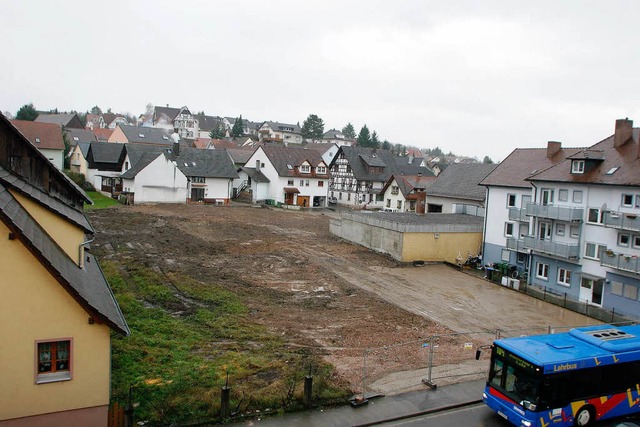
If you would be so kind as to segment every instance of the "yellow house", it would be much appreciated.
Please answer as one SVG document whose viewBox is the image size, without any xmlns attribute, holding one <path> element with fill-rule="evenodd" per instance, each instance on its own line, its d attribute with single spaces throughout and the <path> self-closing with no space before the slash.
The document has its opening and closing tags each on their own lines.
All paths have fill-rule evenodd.
<svg viewBox="0 0 640 427">
<path fill-rule="evenodd" d="M 83 191 L 58 170 L 0 114 L 0 290 L 2 294 L 0 317 L 0 373 L 2 380 L 0 391 L 0 426 L 106 426 L 110 391 L 110 336 L 112 330 L 127 335 L 129 330 L 123 315 L 95 258 L 84 250 L 94 231 L 82 211 L 83 204 L 90 201 Z"/>
</svg>

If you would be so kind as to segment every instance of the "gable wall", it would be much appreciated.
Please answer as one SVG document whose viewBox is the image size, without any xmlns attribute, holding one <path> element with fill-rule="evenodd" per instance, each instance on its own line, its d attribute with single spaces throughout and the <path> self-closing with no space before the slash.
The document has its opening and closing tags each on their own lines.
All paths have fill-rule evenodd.
<svg viewBox="0 0 640 427">
<path fill-rule="evenodd" d="M 153 202 L 166 203 L 186 203 L 187 196 L 187 179 L 181 171 L 170 161 L 163 155 L 159 154 L 157 158 L 141 171 L 136 176 L 133 187 L 135 202 L 138 203 Z"/>
</svg>

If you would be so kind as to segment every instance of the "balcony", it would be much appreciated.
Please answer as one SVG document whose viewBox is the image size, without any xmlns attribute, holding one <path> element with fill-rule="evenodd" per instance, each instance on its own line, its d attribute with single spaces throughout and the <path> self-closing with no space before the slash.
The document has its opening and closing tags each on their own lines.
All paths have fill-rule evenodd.
<svg viewBox="0 0 640 427">
<path fill-rule="evenodd" d="M 534 251 L 543 253 L 568 259 L 577 259 L 579 256 L 579 245 L 553 241 L 549 240 L 541 240 L 533 236 L 524 236 L 524 238 L 520 239 L 513 243 L 519 249 L 513 249 L 521 251 L 525 249 L 530 249 Z M 507 246 L 509 249 L 509 241 L 507 241 Z"/>
<path fill-rule="evenodd" d="M 507 240 L 506 245 L 507 249 L 520 252 L 524 252 L 527 249 L 524 244 L 524 240 L 523 239 L 519 239 L 512 237 L 508 237 Z"/>
<path fill-rule="evenodd" d="M 603 223 L 605 227 L 608 227 L 623 230 L 636 231 L 640 231 L 640 217 L 634 214 L 627 214 L 619 212 L 604 212 L 603 219 Z"/>
<path fill-rule="evenodd" d="M 605 250 L 600 253 L 601 265 L 607 267 L 613 268 L 624 271 L 629 272 L 636 274 L 640 274 L 640 266 L 639 259 L 636 255 L 620 254 L 616 254 L 610 251 Z"/>
<path fill-rule="evenodd" d="M 528 216 L 533 216 L 541 218 L 564 221 L 575 222 L 581 222 L 583 219 L 584 209 L 580 208 L 566 207 L 529 203 L 526 208 Z"/>
<path fill-rule="evenodd" d="M 508 209 L 509 220 L 523 222 L 527 222 L 530 220 L 527 216 L 527 210 L 522 208 L 518 208 L 512 207 Z"/>
</svg>

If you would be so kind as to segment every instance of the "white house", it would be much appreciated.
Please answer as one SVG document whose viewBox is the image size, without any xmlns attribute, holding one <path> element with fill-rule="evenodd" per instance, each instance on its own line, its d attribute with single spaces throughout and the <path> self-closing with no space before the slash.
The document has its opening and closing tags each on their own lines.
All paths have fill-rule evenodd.
<svg viewBox="0 0 640 427">
<path fill-rule="evenodd" d="M 402 212 L 425 213 L 425 203 L 426 195 L 425 191 L 436 178 L 430 171 L 427 176 L 419 175 L 395 175 L 391 176 L 383 188 L 381 192 L 384 202 L 383 211 Z"/>
<path fill-rule="evenodd" d="M 317 151 L 302 148 L 273 146 L 268 145 L 257 148 L 246 164 L 243 170 L 251 179 L 252 201 L 256 202 L 263 200 L 277 204 L 294 205 L 302 207 L 325 207 L 327 203 L 327 192 L 329 184 L 329 168 Z"/>
<path fill-rule="evenodd" d="M 301 144 L 303 140 L 300 127 L 296 125 L 267 121 L 266 121 L 263 122 L 258 131 L 259 140 L 263 142 L 278 142 L 287 144 L 291 143 L 296 144 Z"/>
<path fill-rule="evenodd" d="M 478 216 L 484 216 L 484 212 L 486 193 L 485 188 L 478 184 L 497 166 L 494 164 L 453 164 L 446 168 L 426 190 L 426 213 L 463 213 Z"/>
</svg>

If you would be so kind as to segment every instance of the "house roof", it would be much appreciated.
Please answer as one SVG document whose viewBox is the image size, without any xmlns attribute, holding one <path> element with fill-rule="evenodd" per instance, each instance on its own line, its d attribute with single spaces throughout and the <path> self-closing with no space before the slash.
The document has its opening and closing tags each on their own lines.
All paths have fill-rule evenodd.
<svg viewBox="0 0 640 427">
<path fill-rule="evenodd" d="M 96 142 L 90 144 L 88 155 L 91 153 L 93 157 L 93 161 L 97 163 L 118 163 L 122 160 L 125 147 L 125 144 L 119 143 L 114 143 Z"/>
<path fill-rule="evenodd" d="M 214 116 L 210 116 L 197 114 L 193 116 L 198 120 L 198 122 L 200 131 L 206 131 L 210 132 L 215 128 L 221 125 L 223 125 L 222 118 Z"/>
<path fill-rule="evenodd" d="M 279 176 L 287 177 L 290 176 L 304 176 L 328 178 L 328 167 L 326 174 L 319 175 L 314 171 L 310 174 L 300 174 L 298 168 L 303 163 L 306 161 L 314 168 L 324 162 L 319 152 L 314 150 L 309 150 L 305 148 L 295 147 L 284 147 L 268 145 L 261 147 L 264 152 L 276 170 Z"/>
<path fill-rule="evenodd" d="M 82 211 L 77 210 L 28 183 L 23 179 L 17 175 L 11 173 L 0 166 L 0 182 L 5 188 L 12 189 L 28 197 L 48 209 L 64 217 L 89 233 L 93 234 L 95 231 Z"/>
<path fill-rule="evenodd" d="M 206 149 L 210 146 L 212 139 L 210 138 L 196 138 L 193 142 L 192 144 L 194 148 L 202 149 Z"/>
<path fill-rule="evenodd" d="M 301 132 L 301 128 L 297 125 L 282 123 L 270 121 L 265 121 L 262 125 L 266 124 L 274 131 L 284 132 L 288 132 L 300 134 Z M 287 130 L 290 129 L 292 130 Z"/>
<path fill-rule="evenodd" d="M 64 131 L 67 136 L 67 139 L 71 145 L 75 145 L 79 143 L 85 143 L 96 142 L 97 140 L 96 136 L 91 130 L 87 129 L 66 128 Z"/>
<path fill-rule="evenodd" d="M 0 184 L 0 218 L 8 228 L 12 230 L 26 247 L 57 280 L 77 302 L 87 310 L 90 314 L 94 315 L 122 334 L 128 335 L 130 331 L 124 317 L 97 261 L 90 253 L 86 252 L 84 265 L 81 269 L 29 214 L 8 190 L 4 185 Z"/>
<path fill-rule="evenodd" d="M 419 173 L 425 176 L 433 175 L 431 171 L 424 167 L 418 167 L 408 163 L 407 157 L 396 156 L 389 150 L 376 149 L 365 147 L 342 146 L 339 149 L 344 155 L 348 162 L 356 179 L 370 181 L 387 181 L 392 174 L 399 174 L 416 175 Z M 379 173 L 374 173 L 369 171 L 369 166 L 372 166 L 384 169 Z"/>
<path fill-rule="evenodd" d="M 63 114 L 39 114 L 35 121 L 36 122 L 47 123 L 51 123 L 56 124 L 62 126 L 67 126 L 77 115 L 74 113 L 65 113 Z"/>
<path fill-rule="evenodd" d="M 107 113 L 103 113 L 102 116 L 104 121 L 107 126 L 111 124 L 112 122 L 118 118 L 122 118 L 126 120 L 126 118 L 121 114 Z"/>
<path fill-rule="evenodd" d="M 103 129 L 99 128 L 94 128 L 92 131 L 96 137 L 96 140 L 102 142 L 107 142 L 109 138 L 112 134 L 114 131 L 114 129 L 110 129 L 106 128 Z"/>
<path fill-rule="evenodd" d="M 626 186 L 640 186 L 640 129 L 634 128 L 632 132 L 632 138 L 618 147 L 614 147 L 614 135 L 607 138 L 586 149 L 584 149 L 561 161 L 551 167 L 537 173 L 528 178 L 531 181 L 546 181 Z M 571 174 L 571 162 L 576 159 L 585 159 L 585 171 L 581 174 Z"/>
<path fill-rule="evenodd" d="M 327 143 L 309 143 L 304 146 L 304 148 L 318 151 L 321 155 L 334 148 L 336 148 L 336 153 L 337 151 L 337 145 L 334 143 L 329 142 Z"/>
<path fill-rule="evenodd" d="M 231 157 L 235 164 L 242 165 L 246 164 L 249 159 L 255 151 L 254 149 L 249 150 L 237 149 L 226 149 L 227 152 Z"/>
<path fill-rule="evenodd" d="M 79 142 L 77 145 L 81 151 L 82 155 L 85 158 L 83 159 L 87 159 L 88 153 L 90 147 L 90 143 Z"/>
<path fill-rule="evenodd" d="M 512 187 L 523 188 L 531 188 L 531 183 L 526 179 L 539 172 L 545 170 L 554 165 L 562 161 L 567 157 L 575 154 L 582 150 L 579 148 L 561 148 L 556 152 L 552 154 L 548 151 L 548 148 L 530 148 L 520 149 L 515 150 L 506 158 L 487 176 L 480 183 L 480 185 L 487 186 Z"/>
<path fill-rule="evenodd" d="M 223 139 L 212 139 L 211 142 L 215 149 L 216 150 L 233 149 L 237 149 L 238 145 L 236 141 Z"/>
<path fill-rule="evenodd" d="M 118 125 L 127 139 L 127 142 L 132 143 L 140 143 L 152 145 L 171 146 L 173 142 L 171 139 L 171 132 L 165 129 L 160 128 L 144 127 L 125 125 Z"/>
<path fill-rule="evenodd" d="M 167 123 L 173 123 L 175 117 L 179 114 L 181 110 L 180 108 L 155 106 L 154 109 L 154 122 L 167 121 Z"/>
<path fill-rule="evenodd" d="M 486 194 L 486 189 L 478 184 L 498 166 L 494 164 L 452 164 L 438 176 L 436 180 L 425 190 L 428 196 L 436 196 L 467 199 L 472 200 L 481 201 L 485 200 Z"/>
<path fill-rule="evenodd" d="M 340 131 L 336 129 L 331 129 L 323 134 L 323 139 L 346 139 L 345 135 Z"/>
<path fill-rule="evenodd" d="M 179 169 L 185 176 L 190 177 L 229 178 L 229 179 L 238 178 L 236 168 L 229 154 L 223 150 L 204 150 L 192 148 L 181 147 L 177 156 L 173 149 L 165 149 L 165 155 L 169 160 L 174 161 Z"/>
<path fill-rule="evenodd" d="M 258 169 L 247 167 L 242 167 L 239 169 L 245 172 L 246 172 L 251 179 L 256 182 L 262 182 L 267 183 L 271 181 L 262 173 L 263 172 L 256 170 Z"/>
<path fill-rule="evenodd" d="M 19 120 L 11 120 L 11 123 L 36 147 L 40 149 L 65 150 L 62 134 L 62 127 L 58 124 Z"/>
</svg>

